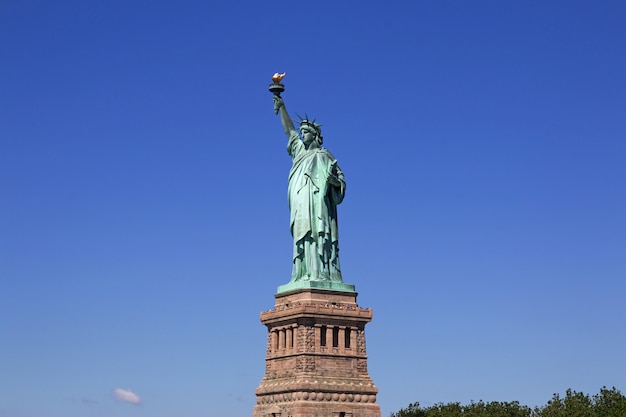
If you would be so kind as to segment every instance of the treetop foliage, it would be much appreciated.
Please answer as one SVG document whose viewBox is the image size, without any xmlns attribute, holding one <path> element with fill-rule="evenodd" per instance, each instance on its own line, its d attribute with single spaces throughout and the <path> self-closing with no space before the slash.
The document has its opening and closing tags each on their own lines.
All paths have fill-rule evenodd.
<svg viewBox="0 0 626 417">
<path fill-rule="evenodd" d="M 472 402 L 467 405 L 462 405 L 458 402 L 445 404 L 441 403 L 423 409 L 418 402 L 410 404 L 407 408 L 402 409 L 395 413 L 391 413 L 390 417 L 626 417 L 626 397 L 614 387 L 610 389 L 603 387 L 598 394 L 591 396 L 568 389 L 563 398 L 556 392 L 545 406 L 532 408 L 520 404 L 516 401 L 510 402 L 492 402 L 486 403 L 482 401 Z"/>
</svg>

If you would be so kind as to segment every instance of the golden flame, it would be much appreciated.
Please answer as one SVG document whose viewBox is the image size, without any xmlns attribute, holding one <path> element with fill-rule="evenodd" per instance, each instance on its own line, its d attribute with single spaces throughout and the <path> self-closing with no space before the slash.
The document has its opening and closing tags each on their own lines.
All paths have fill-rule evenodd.
<svg viewBox="0 0 626 417">
<path fill-rule="evenodd" d="M 272 77 L 273 82 L 278 83 L 285 77 L 286 73 L 285 71 L 284 73 L 280 74 L 279 73 L 275 73 Z"/>
</svg>

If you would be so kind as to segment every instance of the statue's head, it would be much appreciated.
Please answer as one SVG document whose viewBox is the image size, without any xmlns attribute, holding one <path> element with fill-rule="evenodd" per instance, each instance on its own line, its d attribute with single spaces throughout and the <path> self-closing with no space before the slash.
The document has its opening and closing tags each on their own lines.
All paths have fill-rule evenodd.
<svg viewBox="0 0 626 417">
<path fill-rule="evenodd" d="M 315 120 L 310 120 L 306 116 L 303 120 L 301 117 L 300 126 L 300 132 L 305 143 L 312 139 L 316 141 L 318 145 L 322 145 L 323 141 L 323 137 L 321 131 L 321 125 L 315 122 Z"/>
</svg>

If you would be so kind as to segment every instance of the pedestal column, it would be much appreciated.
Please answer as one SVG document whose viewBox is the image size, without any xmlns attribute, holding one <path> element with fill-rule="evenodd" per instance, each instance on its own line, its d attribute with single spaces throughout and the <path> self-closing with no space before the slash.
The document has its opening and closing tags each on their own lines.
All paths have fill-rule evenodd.
<svg viewBox="0 0 626 417">
<path fill-rule="evenodd" d="M 351 292 L 306 289 L 277 294 L 274 309 L 261 313 L 261 321 L 272 335 L 277 332 L 277 351 L 266 356 L 266 373 L 256 391 L 257 404 L 254 408 L 253 417 L 380 417 L 380 408 L 376 401 L 378 390 L 368 374 L 364 327 L 372 318 L 372 310 L 359 307 L 356 302 L 357 293 Z"/>
</svg>

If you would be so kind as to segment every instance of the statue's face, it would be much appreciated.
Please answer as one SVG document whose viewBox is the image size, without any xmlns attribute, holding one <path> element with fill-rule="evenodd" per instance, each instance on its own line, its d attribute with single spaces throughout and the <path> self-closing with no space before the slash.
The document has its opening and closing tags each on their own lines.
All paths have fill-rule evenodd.
<svg viewBox="0 0 626 417">
<path fill-rule="evenodd" d="M 301 134 L 305 145 L 308 145 L 314 141 L 315 141 L 316 135 L 316 134 L 315 130 L 306 125 L 302 125 L 300 129 Z"/>
</svg>

